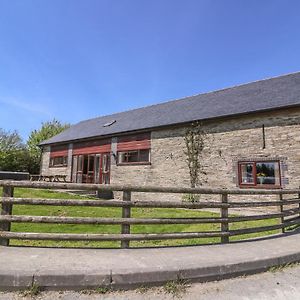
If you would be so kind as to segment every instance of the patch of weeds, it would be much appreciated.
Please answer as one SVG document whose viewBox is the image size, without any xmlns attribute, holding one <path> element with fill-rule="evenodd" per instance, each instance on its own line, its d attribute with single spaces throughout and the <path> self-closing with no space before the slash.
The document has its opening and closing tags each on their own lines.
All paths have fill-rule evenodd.
<svg viewBox="0 0 300 300">
<path fill-rule="evenodd" d="M 27 289 L 22 292 L 21 295 L 21 296 L 26 297 L 28 296 L 33 297 L 39 295 L 41 291 L 40 287 L 34 282 L 33 282 L 31 286 Z"/>
<path fill-rule="evenodd" d="M 184 293 L 185 295 L 188 286 L 189 286 L 187 281 L 181 279 L 177 279 L 177 280 L 167 282 L 163 287 L 163 288 L 166 293 L 174 295 L 172 296 L 174 297 L 181 297 Z"/>
<path fill-rule="evenodd" d="M 268 271 L 273 273 L 278 272 L 280 272 L 287 268 L 291 268 L 294 267 L 299 266 L 299 262 L 292 262 L 294 263 L 289 263 L 276 266 L 270 267 L 268 270 Z"/>
<path fill-rule="evenodd" d="M 143 286 L 141 286 L 135 290 L 137 291 L 137 292 L 142 294 L 147 293 L 150 289 L 150 287 L 142 285 Z"/>
<path fill-rule="evenodd" d="M 85 290 L 80 290 L 80 293 L 86 295 L 90 295 L 94 292 L 91 290 L 83 289 Z"/>
<path fill-rule="evenodd" d="M 200 195 L 198 194 L 185 194 L 182 196 L 182 200 L 183 202 L 196 203 L 200 202 Z"/>
<path fill-rule="evenodd" d="M 101 294 L 105 294 L 111 291 L 111 289 L 107 287 L 98 287 L 95 291 L 96 293 Z"/>
<path fill-rule="evenodd" d="M 81 293 L 86 295 L 97 294 L 105 294 L 111 291 L 111 288 L 107 287 L 99 287 L 95 289 L 85 290 L 81 290 Z"/>
</svg>

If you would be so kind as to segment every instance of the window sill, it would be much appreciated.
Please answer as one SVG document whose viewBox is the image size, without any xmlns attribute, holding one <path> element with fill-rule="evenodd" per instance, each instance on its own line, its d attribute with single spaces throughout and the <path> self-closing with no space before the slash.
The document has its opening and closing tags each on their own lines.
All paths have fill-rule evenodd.
<svg viewBox="0 0 300 300">
<path fill-rule="evenodd" d="M 66 165 L 57 165 L 53 166 L 49 166 L 49 168 L 65 168 L 68 166 Z"/>
<path fill-rule="evenodd" d="M 240 183 L 239 188 L 245 189 L 249 188 L 248 189 L 250 188 L 251 190 L 251 188 L 256 189 L 280 189 L 283 187 L 276 185 L 266 185 L 262 186 L 247 184 L 249 185 L 244 184 L 246 185 L 241 185 Z"/>
<path fill-rule="evenodd" d="M 117 163 L 117 166 L 131 166 L 146 165 L 151 165 L 151 162 L 133 162 L 131 163 Z"/>
</svg>

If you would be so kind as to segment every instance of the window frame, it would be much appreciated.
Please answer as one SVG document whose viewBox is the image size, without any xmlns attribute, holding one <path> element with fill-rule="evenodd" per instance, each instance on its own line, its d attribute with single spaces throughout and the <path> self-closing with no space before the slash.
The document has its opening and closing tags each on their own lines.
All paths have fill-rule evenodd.
<svg viewBox="0 0 300 300">
<path fill-rule="evenodd" d="M 134 165 L 150 165 L 151 163 L 151 149 L 132 149 L 134 150 L 118 151 L 117 152 L 117 166 Z M 132 162 L 127 162 L 129 161 L 124 162 L 120 162 L 119 159 L 120 156 L 118 155 L 121 153 L 129 153 L 132 152 L 138 152 L 138 161 Z M 148 161 L 139 161 L 140 155 L 140 151 L 148 151 Z"/>
<path fill-rule="evenodd" d="M 238 184 L 240 188 L 246 188 L 265 189 L 278 189 L 282 188 L 281 171 L 281 165 L 279 160 L 246 160 L 244 161 L 238 161 Z M 257 164 L 259 164 L 260 163 L 274 163 L 278 164 L 279 176 L 279 185 L 277 184 L 267 184 L 261 185 L 257 184 Z M 253 165 L 252 169 L 252 173 L 254 182 L 252 183 L 243 183 L 242 180 L 242 172 L 241 168 L 243 164 L 244 165 L 247 164 L 251 164 Z"/>
<path fill-rule="evenodd" d="M 56 168 L 67 167 L 68 165 L 68 156 L 64 155 L 66 156 L 58 156 L 50 157 L 49 162 L 49 168 Z M 54 164 L 54 160 L 58 158 L 62 158 L 63 159 L 63 163 L 61 164 Z M 52 162 L 53 160 L 53 164 Z"/>
</svg>

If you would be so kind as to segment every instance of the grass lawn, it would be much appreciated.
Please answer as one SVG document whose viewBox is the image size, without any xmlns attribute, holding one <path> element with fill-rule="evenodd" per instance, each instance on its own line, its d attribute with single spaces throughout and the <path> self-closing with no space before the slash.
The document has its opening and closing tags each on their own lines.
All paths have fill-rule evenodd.
<svg viewBox="0 0 300 300">
<path fill-rule="evenodd" d="M 121 208 L 85 207 L 42 206 L 20 205 L 14 205 L 12 214 L 21 215 L 53 216 L 86 217 L 121 217 Z M 121 225 L 88 225 L 66 224 L 45 224 L 23 223 L 12 223 L 12 231 L 21 232 L 38 232 L 61 233 L 120 233 Z M 154 208 L 132 208 L 132 217 L 139 218 L 157 218 L 162 217 L 166 218 L 177 217 L 219 217 L 217 213 L 195 210 L 162 208 L 158 209 Z M 131 225 L 131 233 L 150 233 L 185 232 L 210 231 L 216 231 L 220 229 L 220 224 L 174 224 L 170 225 Z M 10 245 L 36 246 L 73 247 L 87 247 L 116 248 L 120 246 L 120 242 L 111 242 L 65 241 L 48 241 L 11 240 Z M 134 241 L 130 243 L 131 247 L 160 246 L 191 245 L 202 244 L 219 243 L 221 238 L 203 238 L 201 239 L 171 240 L 157 241 Z M 48 190 L 16 188 L 14 197 L 47 198 L 66 199 L 70 198 L 75 199 L 86 199 L 86 198 Z M 278 224 L 278 219 L 269 219 L 271 220 L 251 221 L 230 224 L 230 229 L 237 229 Z M 278 232 L 279 231 L 273 231 L 233 237 L 231 240 L 236 240 L 261 236 Z"/>
</svg>

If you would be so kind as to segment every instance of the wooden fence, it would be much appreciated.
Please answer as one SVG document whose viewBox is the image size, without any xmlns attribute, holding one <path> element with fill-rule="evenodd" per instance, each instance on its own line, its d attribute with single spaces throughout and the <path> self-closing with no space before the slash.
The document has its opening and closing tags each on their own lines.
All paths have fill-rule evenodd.
<svg viewBox="0 0 300 300">
<path fill-rule="evenodd" d="M 257 233 L 276 230 L 281 230 L 283 234 L 286 228 L 300 223 L 300 190 L 278 190 L 236 189 L 232 190 L 224 189 L 154 187 L 83 184 L 21 181 L 0 181 L 0 187 L 3 187 L 3 193 L 0 202 L 2 208 L 0 218 L 0 245 L 9 246 L 9 239 L 28 240 L 53 240 L 76 241 L 121 241 L 121 248 L 128 248 L 130 241 L 204 238 L 213 237 L 219 237 L 222 243 L 228 243 L 230 237 L 253 233 Z M 12 205 L 74 206 L 95 207 L 118 207 L 122 209 L 122 218 L 76 217 L 12 215 Z M 28 223 L 75 224 L 91 224 L 122 225 L 120 234 L 92 234 L 84 233 L 80 234 L 50 233 L 11 232 L 11 222 Z M 32 188 L 101 191 L 123 191 L 123 200 L 104 200 L 98 199 L 92 200 L 64 199 L 14 198 L 14 187 Z M 131 218 L 131 208 L 147 208 L 210 209 L 220 209 L 220 217 L 152 218 Z M 220 231 L 183 232 L 161 233 L 142 233 L 134 234 L 130 232 L 130 226 L 140 224 L 155 224 L 163 226 L 165 224 L 206 224 L 208 223 L 220 224 Z M 192 203 L 179 201 L 140 201 L 131 197 L 133 192 L 164 193 L 220 195 L 220 202 L 210 201 Z M 278 207 L 276 212 L 251 215 L 229 216 L 230 209 L 237 208 L 244 209 L 256 207 L 272 207 Z M 260 220 L 267 220 L 269 219 L 278 219 L 278 224 L 273 225 L 230 230 L 230 223 Z M 248 195 L 249 201 L 230 201 L 230 195 Z M 278 200 L 263 201 L 258 196 L 258 200 L 250 199 L 258 195 L 262 197 L 270 195 L 277 195 Z M 290 199 L 283 199 L 283 195 L 288 196 Z"/>
</svg>

